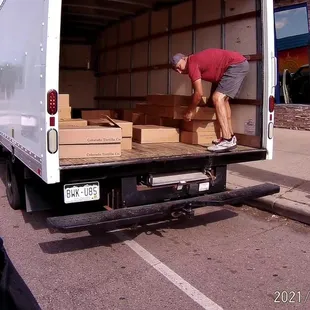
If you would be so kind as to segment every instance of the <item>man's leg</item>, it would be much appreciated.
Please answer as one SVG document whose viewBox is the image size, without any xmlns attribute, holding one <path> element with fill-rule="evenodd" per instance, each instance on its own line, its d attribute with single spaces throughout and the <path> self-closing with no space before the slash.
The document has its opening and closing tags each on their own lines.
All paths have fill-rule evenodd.
<svg viewBox="0 0 310 310">
<path fill-rule="evenodd" d="M 214 107 L 213 96 L 218 86 L 218 83 L 212 83 L 210 91 L 210 94 L 208 99 L 206 103 L 206 106 L 209 107 Z"/>
<path fill-rule="evenodd" d="M 227 102 L 226 104 L 227 96 L 217 91 L 213 94 L 213 95 L 212 99 L 215 107 L 217 118 L 219 122 L 222 131 L 222 135 L 224 139 L 229 140 L 231 139 L 231 134 L 230 127 L 228 119 L 227 110 Z"/>
<path fill-rule="evenodd" d="M 229 106 L 229 102 L 227 100 L 227 96 L 219 91 L 216 91 L 213 96 L 213 102 L 215 107 L 217 118 L 219 122 L 221 129 L 222 133 L 222 137 L 219 142 L 212 146 L 208 147 L 208 150 L 214 152 L 223 152 L 228 151 L 233 149 L 237 146 L 236 141 L 232 136 L 231 124 L 228 118 L 228 115 L 231 119 L 231 111 Z"/>
<path fill-rule="evenodd" d="M 235 136 L 232 128 L 231 119 L 231 111 L 229 103 L 229 98 L 233 98 L 237 97 L 239 93 L 243 83 L 244 79 L 247 74 L 249 70 L 249 65 L 247 61 L 236 65 L 234 65 L 229 67 L 227 71 L 224 75 L 219 83 L 216 93 L 225 94 L 225 113 L 228 125 L 227 124 L 230 139 L 225 138 L 225 136 L 228 137 L 227 130 L 222 132 L 224 140 L 223 138 L 213 142 L 214 146 L 209 147 L 208 150 L 215 152 L 227 151 L 236 147 L 237 145 L 237 140 Z M 223 130 L 222 125 L 221 128 Z"/>
<path fill-rule="evenodd" d="M 231 110 L 229 102 L 229 97 L 226 97 L 225 103 L 226 109 L 226 111 L 228 122 L 230 133 L 231 136 L 234 136 L 234 132 L 232 127 L 231 118 Z"/>
<path fill-rule="evenodd" d="M 231 110 L 229 102 L 229 97 L 226 97 L 225 102 L 226 111 L 228 122 L 230 134 L 232 138 L 236 140 L 232 126 L 231 119 Z M 218 144 L 222 141 L 223 137 L 219 137 L 221 138 L 212 141 L 212 144 Z"/>
</svg>

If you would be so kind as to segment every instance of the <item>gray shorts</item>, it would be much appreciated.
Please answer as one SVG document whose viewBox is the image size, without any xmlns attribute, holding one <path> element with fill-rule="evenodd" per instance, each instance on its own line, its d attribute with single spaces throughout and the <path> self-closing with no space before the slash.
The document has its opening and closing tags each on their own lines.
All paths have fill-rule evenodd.
<svg viewBox="0 0 310 310">
<path fill-rule="evenodd" d="M 249 71 L 249 64 L 247 60 L 244 61 L 244 62 L 237 64 L 229 66 L 227 70 L 218 84 L 216 88 L 216 92 L 217 91 L 224 94 L 229 97 L 232 98 L 238 97 L 239 94 L 244 81 L 244 79 Z"/>
</svg>

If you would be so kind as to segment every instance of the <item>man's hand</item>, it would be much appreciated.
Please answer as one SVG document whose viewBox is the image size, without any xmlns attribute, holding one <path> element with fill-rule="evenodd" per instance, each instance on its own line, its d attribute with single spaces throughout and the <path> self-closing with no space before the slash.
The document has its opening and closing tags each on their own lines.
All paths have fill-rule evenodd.
<svg viewBox="0 0 310 310">
<path fill-rule="evenodd" d="M 187 110 L 183 117 L 184 121 L 190 122 L 192 119 L 194 112 L 191 110 Z"/>
</svg>

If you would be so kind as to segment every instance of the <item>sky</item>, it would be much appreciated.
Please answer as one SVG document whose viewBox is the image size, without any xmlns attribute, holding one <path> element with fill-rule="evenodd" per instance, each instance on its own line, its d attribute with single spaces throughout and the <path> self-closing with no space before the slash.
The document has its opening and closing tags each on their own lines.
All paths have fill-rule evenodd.
<svg viewBox="0 0 310 310">
<path fill-rule="evenodd" d="M 307 17 L 307 11 L 306 7 L 301 7 L 293 9 L 277 12 L 275 14 L 275 19 L 276 33 L 277 39 L 283 38 L 285 37 L 308 33 L 309 29 Z"/>
</svg>

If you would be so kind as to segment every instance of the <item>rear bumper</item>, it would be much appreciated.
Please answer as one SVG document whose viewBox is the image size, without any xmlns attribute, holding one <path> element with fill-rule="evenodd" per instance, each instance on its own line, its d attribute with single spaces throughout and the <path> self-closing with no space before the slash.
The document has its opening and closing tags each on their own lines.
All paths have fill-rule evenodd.
<svg viewBox="0 0 310 310">
<path fill-rule="evenodd" d="M 107 230 L 111 230 L 134 224 L 139 224 L 145 221 L 151 221 L 156 219 L 168 217 L 171 213 L 187 209 L 195 209 L 207 206 L 220 206 L 244 203 L 248 200 L 274 194 L 280 192 L 280 187 L 277 185 L 267 183 L 230 191 L 223 192 L 191 198 L 152 204 L 118 209 L 88 213 L 51 217 L 46 220 L 49 226 L 62 232 L 71 232 L 85 230 L 97 227 Z"/>
</svg>

